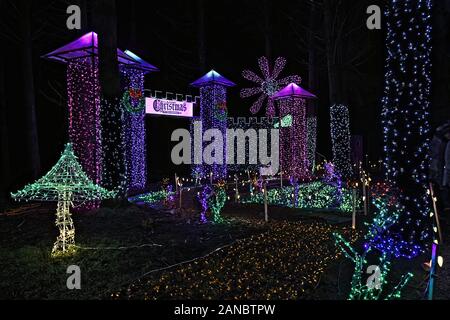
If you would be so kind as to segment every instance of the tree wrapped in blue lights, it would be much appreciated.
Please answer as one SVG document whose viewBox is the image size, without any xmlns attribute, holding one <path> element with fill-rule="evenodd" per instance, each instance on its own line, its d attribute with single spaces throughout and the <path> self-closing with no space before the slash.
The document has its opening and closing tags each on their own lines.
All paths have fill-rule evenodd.
<svg viewBox="0 0 450 320">
<path fill-rule="evenodd" d="M 191 84 L 194 87 L 200 88 L 200 118 L 202 126 L 202 136 L 208 129 L 218 129 L 222 134 L 223 140 L 226 140 L 227 120 L 228 111 L 227 110 L 227 87 L 232 87 L 236 85 L 212 69 L 211 71 Z M 204 178 L 209 177 L 211 173 L 214 179 L 227 179 L 226 150 L 226 141 L 223 141 L 223 147 L 221 161 L 215 161 L 211 164 L 206 164 L 206 159 L 202 159 L 202 165 L 194 161 L 195 165 L 192 171 L 198 173 Z M 203 148 L 197 152 L 206 151 L 210 143 L 203 143 Z M 217 159 L 219 155 L 214 154 L 217 150 L 211 153 L 211 158 Z M 193 154 L 195 159 L 201 155 Z M 198 151 L 194 149 L 194 153 Z"/>
<path fill-rule="evenodd" d="M 145 120 L 145 103 L 144 88 L 145 74 L 151 72 L 158 71 L 157 68 L 143 60 L 131 51 L 126 50 L 124 53 L 134 59 L 137 64 L 120 65 L 121 79 L 121 85 L 124 92 L 121 103 L 124 110 L 123 125 L 125 145 L 125 160 L 127 176 L 127 192 L 141 191 L 146 187 L 147 174 L 147 169 L 146 162 L 147 158 Z"/>
<path fill-rule="evenodd" d="M 423 245 L 430 236 L 430 222 L 429 218 L 430 210 L 429 197 L 427 193 L 427 170 L 430 128 L 429 123 L 430 92 L 431 84 L 431 33 L 432 27 L 431 16 L 432 0 L 402 1 L 391 0 L 386 13 L 387 35 L 386 43 L 387 53 L 382 119 L 384 138 L 384 165 L 386 178 L 393 186 L 401 191 L 398 201 L 402 209 L 398 218 L 398 223 L 387 232 L 385 239 L 379 239 L 384 243 L 389 243 L 389 247 L 401 256 L 412 257 L 419 254 L 418 246 Z"/>
</svg>

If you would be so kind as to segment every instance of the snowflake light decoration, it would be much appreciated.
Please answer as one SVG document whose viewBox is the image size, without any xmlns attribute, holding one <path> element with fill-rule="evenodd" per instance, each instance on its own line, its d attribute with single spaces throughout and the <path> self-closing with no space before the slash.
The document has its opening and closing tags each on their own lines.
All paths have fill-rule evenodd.
<svg viewBox="0 0 450 320">
<path fill-rule="evenodd" d="M 261 94 L 249 110 L 254 114 L 258 113 L 263 105 L 267 97 L 267 101 L 266 113 L 268 117 L 275 117 L 275 104 L 272 98 L 279 90 L 290 83 L 300 84 L 301 80 L 300 76 L 294 75 L 279 79 L 278 78 L 286 65 L 286 59 L 282 57 L 277 58 L 273 69 L 270 68 L 268 59 L 266 57 L 262 57 L 257 60 L 263 77 L 258 76 L 257 74 L 249 70 L 245 70 L 241 73 L 244 78 L 257 84 L 259 87 L 247 88 L 242 89 L 240 94 L 241 98 L 246 98 Z"/>
</svg>

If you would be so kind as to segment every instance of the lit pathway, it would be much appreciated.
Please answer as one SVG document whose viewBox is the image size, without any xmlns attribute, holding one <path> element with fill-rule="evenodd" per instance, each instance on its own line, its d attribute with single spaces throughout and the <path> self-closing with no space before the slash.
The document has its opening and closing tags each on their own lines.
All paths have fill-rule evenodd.
<svg viewBox="0 0 450 320">
<path fill-rule="evenodd" d="M 348 239 L 350 231 L 337 227 L 315 222 L 272 222 L 269 231 L 237 242 L 204 258 L 164 271 L 152 274 L 119 293 L 113 295 L 113 298 L 124 299 L 295 299 L 306 297 L 309 291 L 317 287 L 324 269 L 340 255 L 334 244 L 332 233 L 336 231 L 343 233 Z"/>
</svg>

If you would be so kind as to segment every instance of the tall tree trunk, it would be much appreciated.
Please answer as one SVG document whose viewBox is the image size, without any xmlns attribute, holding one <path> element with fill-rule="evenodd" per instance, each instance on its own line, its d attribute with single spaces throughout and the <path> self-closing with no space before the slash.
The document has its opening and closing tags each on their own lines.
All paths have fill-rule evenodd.
<svg viewBox="0 0 450 320">
<path fill-rule="evenodd" d="M 269 60 L 269 62 L 272 58 L 272 5 L 272 1 L 270 0 L 263 0 L 264 30 L 263 29 L 265 44 L 265 55 Z"/>
<path fill-rule="evenodd" d="M 81 26 L 83 33 L 86 33 L 91 31 L 90 29 L 91 27 L 89 21 L 89 7 L 88 0 L 82 0 L 80 1 L 81 17 Z"/>
<path fill-rule="evenodd" d="M 136 21 L 138 20 L 136 14 L 136 0 L 130 0 L 130 28 L 129 39 L 128 43 L 130 50 L 136 49 L 135 48 L 137 44 L 137 23 Z"/>
<path fill-rule="evenodd" d="M 310 6 L 309 28 L 308 39 L 308 87 L 313 93 L 318 91 L 319 83 L 320 71 L 319 60 L 319 45 L 316 32 L 317 33 L 320 21 L 320 12 L 313 2 Z M 309 114 L 315 113 L 317 105 L 317 100 L 313 99 L 309 99 Z"/>
<path fill-rule="evenodd" d="M 99 75 L 102 93 L 104 98 L 111 100 L 117 99 L 120 95 L 120 81 L 119 68 L 117 56 L 117 27 L 116 4 L 116 0 L 98 0 L 96 3 L 95 17 L 98 36 L 99 56 Z"/>
<path fill-rule="evenodd" d="M 102 95 L 102 102 L 100 115 L 102 128 L 102 154 L 103 158 L 102 175 L 102 183 L 106 188 L 124 191 L 126 180 L 126 171 L 124 150 L 123 127 L 123 116 L 120 101 L 121 90 L 120 87 L 120 77 L 117 53 L 117 27 L 116 4 L 115 0 L 100 0 L 96 2 L 95 15 L 96 29 L 98 33 L 99 59 L 99 77 Z"/>
<path fill-rule="evenodd" d="M 338 41 L 338 25 L 337 21 L 339 20 L 338 12 L 336 10 L 336 0 L 324 0 L 324 22 L 326 42 L 326 53 L 328 72 L 330 105 L 343 103 L 342 94 L 343 94 L 341 86 L 342 82 L 340 78 L 339 55 L 340 45 Z"/>
<path fill-rule="evenodd" d="M 1 163 L 0 172 L 0 205 L 6 201 L 10 180 L 9 142 L 8 139 L 9 139 L 7 121 L 7 114 L 5 96 L 6 93 L 4 77 L 5 72 L 4 65 L 4 60 L 3 55 L 4 54 L 0 53 L 0 130 L 0 159 Z"/>
<path fill-rule="evenodd" d="M 438 127 L 444 119 L 448 118 L 450 103 L 450 92 L 449 88 L 450 78 L 450 65 L 449 61 L 450 43 L 450 33 L 449 31 L 450 25 L 448 17 L 450 14 L 450 1 L 434 1 L 435 6 L 434 11 L 435 16 L 433 30 L 433 61 L 433 80 L 432 102 L 434 110 L 433 115 L 433 124 Z"/>
<path fill-rule="evenodd" d="M 202 74 L 206 72 L 206 46 L 205 23 L 205 0 L 197 0 L 197 9 L 196 11 L 198 19 L 197 20 L 197 36 L 198 52 L 198 56 L 200 72 Z"/>
<path fill-rule="evenodd" d="M 22 48 L 21 48 L 23 75 L 23 93 L 25 105 L 26 143 L 27 159 L 29 160 L 29 164 L 32 177 L 34 179 L 38 178 L 41 169 L 40 158 L 37 123 L 36 115 L 35 96 L 33 66 L 32 43 L 32 28 L 31 24 L 32 18 L 32 0 L 19 0 L 18 2 L 21 12 L 21 20 L 20 22 L 23 40 Z"/>
</svg>

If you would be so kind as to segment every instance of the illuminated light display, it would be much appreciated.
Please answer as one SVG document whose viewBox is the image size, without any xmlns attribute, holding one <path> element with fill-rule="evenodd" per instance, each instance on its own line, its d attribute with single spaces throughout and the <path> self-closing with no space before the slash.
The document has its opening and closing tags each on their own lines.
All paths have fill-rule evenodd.
<svg viewBox="0 0 450 320">
<path fill-rule="evenodd" d="M 349 297 L 350 300 L 361 300 L 400 299 L 402 290 L 413 276 L 410 272 L 402 276 L 398 284 L 391 293 L 385 294 L 385 288 L 388 282 L 388 275 L 391 270 L 391 260 L 404 255 L 404 249 L 409 247 L 399 246 L 397 242 L 392 239 L 390 233 L 392 226 L 396 224 L 402 211 L 398 203 L 401 192 L 391 185 L 387 183 L 380 183 L 374 185 L 372 189 L 372 201 L 378 210 L 371 224 L 367 224 L 368 230 L 364 238 L 365 241 L 362 254 L 359 254 L 340 234 L 335 234 L 336 244 L 355 265 L 354 270 Z M 379 276 L 375 283 L 368 285 L 368 279 L 364 281 L 363 276 L 366 272 L 369 265 L 368 260 L 370 256 L 375 256 L 378 255 L 377 271 Z M 413 252 L 409 251 L 407 257 L 411 258 L 418 254 L 418 248 L 416 247 Z"/>
<path fill-rule="evenodd" d="M 309 179 L 311 175 L 310 166 L 308 162 L 307 143 L 306 101 L 306 99 L 313 99 L 317 97 L 294 83 L 291 83 L 271 97 L 279 102 L 280 118 L 291 117 L 292 122 L 290 127 L 281 127 L 280 132 L 281 166 L 283 171 L 287 172 L 290 177 L 302 181 Z"/>
<path fill-rule="evenodd" d="M 137 143 L 133 143 L 131 148 L 124 147 L 131 145 L 129 139 L 126 143 L 123 138 L 132 136 L 131 140 L 141 140 L 137 131 L 142 132 L 143 125 L 137 125 L 138 121 L 125 119 L 126 124 L 121 123 L 123 115 L 111 114 L 108 102 L 102 101 L 99 78 L 98 63 L 98 35 L 94 32 L 90 32 L 42 57 L 47 59 L 67 63 L 67 85 L 69 116 L 69 138 L 73 145 L 74 151 L 88 177 L 96 183 L 108 184 L 110 173 L 106 171 L 104 163 L 116 163 L 120 167 L 120 162 L 113 159 L 104 159 L 104 154 L 108 151 L 106 145 L 112 143 L 110 139 L 119 140 L 116 144 L 123 146 L 123 152 L 140 149 Z M 140 72 L 156 71 L 156 68 L 129 51 L 125 53 L 118 49 L 117 54 L 121 69 L 127 79 L 126 82 L 137 82 L 140 87 L 142 82 L 137 74 L 132 75 L 132 70 L 141 70 Z M 119 122 L 127 133 L 122 132 L 111 137 L 106 137 L 102 132 L 102 127 L 112 121 Z M 141 173 L 146 161 L 136 160 L 136 164 L 139 169 L 131 168 L 132 176 L 139 171 L 137 182 L 131 182 L 132 186 L 140 186 L 145 183 L 145 174 Z M 98 203 L 85 203 L 81 209 L 90 209 L 98 207 Z M 139 150 L 126 158 L 136 159 L 136 155 L 143 153 Z M 123 178 L 126 182 L 126 169 L 121 169 Z M 101 111 L 108 108 L 108 112 Z M 135 114 L 132 118 L 139 118 Z M 131 69 L 125 72 L 126 67 Z M 145 148 L 145 142 L 141 148 Z"/>
<path fill-rule="evenodd" d="M 158 71 L 158 69 L 127 49 L 124 53 L 129 56 L 139 63 L 135 64 L 123 64 L 120 66 L 121 78 L 121 86 L 125 93 L 122 100 L 122 104 L 125 110 L 123 118 L 123 127 L 124 133 L 123 135 L 125 147 L 125 157 L 127 180 L 127 192 L 132 192 L 141 191 L 146 187 L 147 175 L 147 167 L 146 163 L 147 159 L 145 122 L 145 113 L 144 80 L 146 73 L 151 72 Z"/>
<path fill-rule="evenodd" d="M 211 186 L 210 185 L 206 185 L 201 192 L 202 193 L 199 193 L 197 197 L 201 205 L 202 209 L 201 213 L 200 214 L 200 222 L 202 223 L 206 223 L 208 222 L 207 217 L 207 212 L 209 208 L 208 201 L 209 199 L 212 195 L 213 191 Z"/>
<path fill-rule="evenodd" d="M 285 128 L 290 127 L 292 126 L 293 120 L 291 115 L 287 115 L 281 119 L 281 128 Z M 280 127 L 280 122 L 276 122 L 274 126 L 274 128 L 279 129 Z"/>
<path fill-rule="evenodd" d="M 75 153 L 88 177 L 93 180 L 97 184 L 101 182 L 102 164 L 101 134 L 100 113 L 100 89 L 98 69 L 98 60 L 95 56 L 70 60 L 67 66 L 67 85 L 69 116 L 69 137 Z"/>
<path fill-rule="evenodd" d="M 212 213 L 213 217 L 213 221 L 216 223 L 220 223 L 224 221 L 221 212 L 227 200 L 227 196 L 225 188 L 226 188 L 226 185 L 224 181 L 220 181 L 216 187 L 215 185 L 214 192 L 211 197 L 208 198 L 208 205 Z"/>
<path fill-rule="evenodd" d="M 169 201 L 175 196 L 175 192 L 172 191 L 173 187 L 169 186 L 165 189 L 153 192 L 146 193 L 142 195 L 134 196 L 136 197 L 131 197 L 127 200 L 134 203 L 138 203 L 142 202 L 151 205 L 156 204 L 160 202 L 165 202 Z"/>
<path fill-rule="evenodd" d="M 352 177 L 352 167 L 350 158 L 351 156 L 351 145 L 350 124 L 349 111 L 347 106 L 338 104 L 332 106 L 330 109 L 330 113 L 331 123 L 330 121 L 333 155 L 333 163 L 342 178 L 346 179 Z"/>
<path fill-rule="evenodd" d="M 429 160 L 430 130 L 429 118 L 431 81 L 432 23 L 432 1 L 428 0 L 413 1 L 396 1 L 390 0 L 386 13 L 387 34 L 386 38 L 387 56 L 385 70 L 385 85 L 383 103 L 382 119 L 384 138 L 384 164 L 386 179 L 395 187 L 402 190 L 398 200 L 401 207 L 401 212 L 396 225 L 387 232 L 385 241 L 387 250 L 391 249 L 405 256 L 411 257 L 411 255 L 420 253 L 417 248 L 424 245 L 431 237 L 431 222 L 429 217 L 431 210 L 430 198 L 427 194 L 427 169 Z"/>
<path fill-rule="evenodd" d="M 224 182 L 219 182 L 219 184 L 213 187 L 207 184 L 203 189 L 197 196 L 199 202 L 200 202 L 202 209 L 200 216 L 200 223 L 208 223 L 207 215 L 208 210 L 212 213 L 212 220 L 216 223 L 221 223 L 224 221 L 222 215 L 221 217 L 221 212 L 227 200 L 227 196 Z"/>
<path fill-rule="evenodd" d="M 121 103 L 125 109 L 128 113 L 139 113 L 143 110 L 145 109 L 145 100 L 143 96 L 142 95 L 142 90 L 140 89 L 136 89 L 130 88 L 124 92 Z"/>
<path fill-rule="evenodd" d="M 227 299 L 248 300 L 297 299 L 306 297 L 318 284 L 324 272 L 329 265 L 341 256 L 341 252 L 329 242 L 333 240 L 333 233 L 343 229 L 315 222 L 311 223 L 273 221 L 268 227 L 266 232 L 238 241 L 231 245 L 224 247 L 205 256 L 173 267 L 156 277 L 147 278 L 133 284 L 123 291 L 112 295 L 112 299 L 145 299 L 149 300 L 168 299 Z M 351 235 L 353 241 L 357 241 L 357 234 Z M 341 231 L 350 237 L 349 230 Z M 252 227 L 258 222 L 250 221 Z"/>
<path fill-rule="evenodd" d="M 353 205 L 352 190 L 344 189 L 319 181 L 314 182 L 299 184 L 298 189 L 297 202 L 293 203 L 296 188 L 292 187 L 286 187 L 268 190 L 268 204 L 273 205 L 293 208 L 292 207 L 304 209 L 335 209 L 345 213 L 352 213 Z M 241 203 L 248 204 L 264 204 L 263 192 L 257 192 L 246 198 L 242 198 Z M 358 206 L 361 202 L 358 200 L 356 204 Z"/>
<path fill-rule="evenodd" d="M 348 299 L 351 300 L 387 300 L 400 299 L 402 290 L 414 275 L 412 273 L 408 273 L 402 276 L 399 282 L 389 294 L 385 294 L 385 288 L 388 283 L 388 276 L 391 269 L 391 263 L 386 253 L 381 253 L 377 264 L 379 275 L 376 281 L 370 284 L 362 277 L 365 273 L 369 264 L 366 257 L 370 252 L 370 248 L 364 251 L 363 255 L 359 255 L 352 247 L 350 243 L 345 240 L 341 235 L 335 233 L 336 244 L 348 259 L 352 260 L 355 265 L 354 272 L 351 283 L 351 290 Z"/>
<path fill-rule="evenodd" d="M 116 193 L 108 191 L 94 183 L 84 172 L 75 155 L 71 144 L 67 144 L 64 151 L 56 164 L 46 175 L 35 182 L 26 186 L 23 190 L 11 194 L 12 198 L 16 200 L 35 201 L 57 201 L 57 214 L 56 224 L 60 233 L 53 247 L 52 255 L 55 256 L 69 252 L 73 247 L 75 243 L 75 231 L 69 208 L 75 204 L 82 204 L 88 202 L 97 201 L 114 197 Z"/>
<path fill-rule="evenodd" d="M 132 192 L 145 189 L 146 183 L 146 141 L 145 118 L 145 110 L 140 106 L 144 100 L 143 94 L 144 80 L 144 73 L 139 70 L 125 68 L 121 68 L 122 80 L 122 86 L 127 93 L 132 88 L 137 94 L 134 99 L 130 97 L 129 101 L 122 101 L 122 105 L 129 103 L 133 111 L 131 112 L 126 107 L 123 119 L 124 125 L 123 125 L 125 145 L 125 160 L 127 168 L 127 191 Z"/>
<path fill-rule="evenodd" d="M 204 164 L 195 164 L 193 168 L 193 172 L 197 172 L 204 178 L 212 176 L 213 179 L 227 179 L 226 150 L 227 110 L 226 106 L 227 104 L 226 93 L 227 87 L 232 87 L 236 85 L 212 69 L 211 71 L 204 76 L 192 83 L 191 86 L 200 88 L 200 120 L 202 124 L 202 136 L 208 129 L 218 129 L 222 134 L 223 140 L 223 156 L 222 163 Z M 203 142 L 203 151 L 208 145 L 208 143 Z"/>
<path fill-rule="evenodd" d="M 243 118 L 243 117 L 236 118 L 227 118 L 228 125 L 228 129 L 235 130 L 241 129 L 245 132 L 251 129 L 260 132 L 260 130 L 267 130 L 267 132 L 274 128 L 279 121 L 277 117 L 270 118 L 264 117 L 259 118 L 255 117 Z M 249 143 L 245 143 L 245 151 L 246 159 L 245 164 L 240 164 L 236 163 L 227 165 L 228 171 L 234 172 L 238 172 L 242 174 L 248 171 L 259 172 L 261 165 L 257 163 L 255 164 L 251 164 L 251 160 L 249 147 Z M 272 135 L 267 133 L 267 144 L 269 148 L 268 152 L 272 152 L 271 147 L 271 143 Z M 238 145 L 236 142 L 234 145 L 234 155 L 238 154 Z"/>
<path fill-rule="evenodd" d="M 315 116 L 309 116 L 311 117 L 307 117 L 307 153 L 309 169 L 312 175 L 313 173 L 314 175 L 314 170 L 316 166 L 316 157 L 317 135 L 317 117 Z"/>
<path fill-rule="evenodd" d="M 259 97 L 249 110 L 254 114 L 259 112 L 267 99 L 266 115 L 270 118 L 275 116 L 276 112 L 273 97 L 279 90 L 290 83 L 301 83 L 301 78 L 296 75 L 286 77 L 282 79 L 278 79 L 286 64 L 286 59 L 281 57 L 276 59 L 273 70 L 270 68 L 268 59 L 266 57 L 262 57 L 257 61 L 262 74 L 262 78 L 253 72 L 248 70 L 243 70 L 242 75 L 244 78 L 257 84 L 259 87 L 248 88 L 242 89 L 240 94 L 241 98 L 248 98 L 260 94 Z"/>
</svg>

